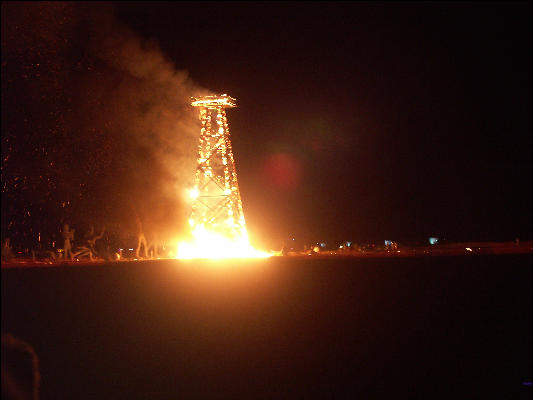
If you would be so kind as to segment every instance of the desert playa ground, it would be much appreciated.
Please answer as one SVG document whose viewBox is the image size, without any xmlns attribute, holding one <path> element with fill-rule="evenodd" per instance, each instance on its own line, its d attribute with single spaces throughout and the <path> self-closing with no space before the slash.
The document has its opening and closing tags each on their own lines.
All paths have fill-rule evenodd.
<svg viewBox="0 0 533 400">
<path fill-rule="evenodd" d="M 467 255 L 457 256 L 381 257 L 282 257 L 253 261 L 248 260 L 219 262 L 163 260 L 113 263 L 82 263 L 29 268 L 2 268 L 2 331 L 29 343 L 39 360 L 40 398 L 112 399 L 241 398 L 435 398 L 527 398 L 531 393 L 533 351 L 531 346 L 533 257 L 529 254 Z"/>
</svg>

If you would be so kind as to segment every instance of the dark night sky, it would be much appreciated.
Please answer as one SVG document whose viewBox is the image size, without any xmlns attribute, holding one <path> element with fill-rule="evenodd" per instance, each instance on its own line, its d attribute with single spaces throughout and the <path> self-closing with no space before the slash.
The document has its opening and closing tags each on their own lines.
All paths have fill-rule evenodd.
<svg viewBox="0 0 533 400">
<path fill-rule="evenodd" d="M 244 205 L 251 230 L 262 235 L 292 234 L 309 237 L 369 239 L 422 239 L 431 234 L 452 239 L 513 239 L 517 236 L 531 236 L 532 172 L 532 88 L 531 3 L 235 3 L 119 4 L 117 16 L 146 38 L 154 39 L 179 68 L 188 69 L 192 78 L 206 88 L 235 96 L 241 107 L 229 113 Z"/>
<path fill-rule="evenodd" d="M 228 113 L 248 229 L 260 241 L 275 247 L 285 237 L 291 234 L 306 240 L 426 240 L 431 234 L 452 240 L 508 240 L 532 238 L 532 187 L 533 163 L 531 153 L 533 120 L 531 20 L 533 8 L 531 3 L 426 3 L 334 3 L 286 3 L 115 2 L 115 16 L 143 38 L 157 44 L 177 70 L 188 70 L 191 80 L 215 93 L 227 93 L 237 99 L 240 107 Z"/>
</svg>

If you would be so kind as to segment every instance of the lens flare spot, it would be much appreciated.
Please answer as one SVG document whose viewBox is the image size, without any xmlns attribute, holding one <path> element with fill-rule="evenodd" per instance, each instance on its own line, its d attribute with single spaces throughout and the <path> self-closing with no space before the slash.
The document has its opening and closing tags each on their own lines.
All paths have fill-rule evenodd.
<svg viewBox="0 0 533 400">
<path fill-rule="evenodd" d="M 267 182 L 278 188 L 285 189 L 293 189 L 300 183 L 302 172 L 302 167 L 300 162 L 292 155 L 284 153 L 279 153 L 268 156 L 263 165 L 263 172 Z"/>
</svg>

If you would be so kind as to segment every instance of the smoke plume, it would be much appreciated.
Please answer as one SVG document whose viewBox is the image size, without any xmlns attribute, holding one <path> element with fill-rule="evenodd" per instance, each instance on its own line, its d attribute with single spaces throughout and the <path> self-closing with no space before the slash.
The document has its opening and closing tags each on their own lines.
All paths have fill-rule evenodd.
<svg viewBox="0 0 533 400">
<path fill-rule="evenodd" d="M 8 204 L 2 207 L 2 235 L 15 237 L 23 231 L 52 233 L 61 222 L 68 222 L 83 229 L 91 225 L 105 226 L 119 235 L 136 235 L 138 228 L 135 221 L 140 220 L 144 231 L 149 235 L 170 238 L 179 233 L 189 212 L 183 193 L 192 184 L 199 119 L 189 103 L 189 97 L 208 93 L 190 79 L 186 71 L 178 70 L 169 58 L 164 55 L 156 43 L 144 39 L 114 17 L 112 6 L 102 3 L 2 3 L 2 82 L 6 84 L 2 89 L 2 185 Z M 43 221 L 55 218 L 53 227 Z"/>
</svg>

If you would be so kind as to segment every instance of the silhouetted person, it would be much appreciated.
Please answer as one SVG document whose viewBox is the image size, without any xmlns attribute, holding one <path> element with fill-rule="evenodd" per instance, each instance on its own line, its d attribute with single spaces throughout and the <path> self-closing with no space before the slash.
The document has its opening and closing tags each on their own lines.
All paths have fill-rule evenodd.
<svg viewBox="0 0 533 400">
<path fill-rule="evenodd" d="M 142 224 L 138 216 L 136 216 L 136 223 L 138 231 L 138 244 L 136 250 L 136 257 L 139 258 L 140 256 L 140 252 L 141 246 L 143 247 L 144 251 L 144 257 L 147 258 L 148 254 L 147 255 L 148 249 L 147 242 L 144 233 L 143 234 Z"/>
<path fill-rule="evenodd" d="M 93 261 L 96 251 L 95 249 L 96 241 L 102 238 L 105 232 L 105 228 L 104 227 L 99 235 L 94 235 L 94 228 L 95 227 L 91 226 L 90 230 L 86 237 L 87 237 L 87 247 L 89 251 L 89 256 L 91 261 Z"/>
<path fill-rule="evenodd" d="M 148 247 L 148 253 L 151 259 L 152 258 L 158 258 L 159 256 L 159 247 L 160 247 L 158 238 L 157 234 L 153 233 L 153 239 L 150 243 Z"/>
<path fill-rule="evenodd" d="M 73 242 L 74 238 L 75 229 L 70 230 L 68 224 L 64 224 L 62 235 L 64 239 L 64 244 L 63 249 L 64 259 L 67 259 L 72 260 L 72 246 L 71 239 Z"/>
<path fill-rule="evenodd" d="M 10 243 L 10 239 L 6 238 L 3 242 L 2 244 L 1 257 L 3 261 L 9 261 L 13 258 L 13 254 L 12 249 Z"/>
</svg>

